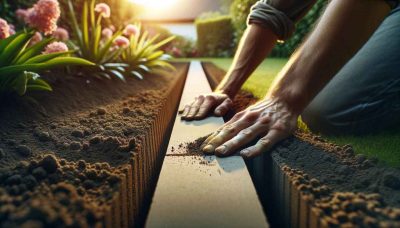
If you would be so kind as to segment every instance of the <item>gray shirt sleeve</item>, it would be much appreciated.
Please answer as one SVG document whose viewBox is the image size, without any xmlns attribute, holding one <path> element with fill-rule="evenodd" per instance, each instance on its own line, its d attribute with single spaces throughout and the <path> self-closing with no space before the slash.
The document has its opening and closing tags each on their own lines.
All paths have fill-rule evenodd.
<svg viewBox="0 0 400 228">
<path fill-rule="evenodd" d="M 252 7 L 251 12 L 248 18 L 248 24 L 259 24 L 263 26 L 267 27 L 273 30 L 280 40 L 286 40 L 291 36 L 295 29 L 295 24 L 312 6 L 317 0 L 260 0 Z"/>
<path fill-rule="evenodd" d="M 253 6 L 249 15 L 248 20 L 248 24 L 258 24 L 262 26 L 267 27 L 273 30 L 280 40 L 285 40 L 289 38 L 293 33 L 295 29 L 295 23 L 302 18 L 314 4 L 317 0 L 260 0 Z M 392 9 L 400 5 L 399 4 L 400 0 L 384 0 L 389 4 Z"/>
</svg>

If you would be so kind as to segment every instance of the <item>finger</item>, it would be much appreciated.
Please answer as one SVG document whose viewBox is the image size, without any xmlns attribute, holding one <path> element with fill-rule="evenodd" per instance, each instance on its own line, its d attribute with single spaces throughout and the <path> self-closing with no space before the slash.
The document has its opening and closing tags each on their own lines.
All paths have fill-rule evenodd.
<svg viewBox="0 0 400 228">
<path fill-rule="evenodd" d="M 266 124 L 257 123 L 241 131 L 235 136 L 234 137 L 215 149 L 215 154 L 222 157 L 231 155 L 238 151 L 241 148 L 255 139 L 260 135 L 265 134 L 268 130 L 268 125 Z"/>
<path fill-rule="evenodd" d="M 214 106 L 216 101 L 214 97 L 209 96 L 207 97 L 206 97 L 204 101 L 200 107 L 199 110 L 195 116 L 195 119 L 201 119 L 205 118 L 210 111 Z"/>
<path fill-rule="evenodd" d="M 227 125 L 229 125 L 237 121 L 244 116 L 245 113 L 246 112 L 242 111 L 238 113 L 233 116 L 229 121 L 224 124 L 224 126 Z M 223 125 L 221 128 L 222 130 Z"/>
<path fill-rule="evenodd" d="M 217 116 L 223 116 L 232 108 L 233 104 L 232 100 L 228 98 L 229 99 L 226 99 L 215 109 L 214 114 Z"/>
<path fill-rule="evenodd" d="M 213 137 L 203 149 L 204 154 L 205 153 L 214 153 L 215 148 L 219 146 L 228 140 L 232 138 L 242 130 L 248 127 L 254 123 L 257 115 L 255 113 L 251 113 L 244 116 L 239 120 L 234 123 L 229 125 L 225 125 L 217 135 Z"/>
<path fill-rule="evenodd" d="M 189 105 L 185 105 L 184 109 L 182 110 L 181 111 L 181 119 L 185 119 L 185 118 L 189 112 L 191 106 Z"/>
<path fill-rule="evenodd" d="M 189 120 L 192 120 L 197 113 L 201 105 L 204 101 L 204 96 L 199 96 L 191 106 L 190 110 L 187 116 L 185 117 Z"/>
<path fill-rule="evenodd" d="M 260 139 L 255 145 L 241 151 L 240 155 L 246 158 L 252 158 L 260 155 L 265 152 L 266 152 L 271 149 L 274 145 L 288 136 L 284 131 L 277 130 L 275 129 L 271 129 L 266 136 Z"/>
<path fill-rule="evenodd" d="M 213 133 L 201 144 L 200 149 L 203 150 L 203 149 L 207 144 L 208 146 L 208 144 L 215 136 L 219 134 L 220 130 L 218 130 Z"/>
</svg>

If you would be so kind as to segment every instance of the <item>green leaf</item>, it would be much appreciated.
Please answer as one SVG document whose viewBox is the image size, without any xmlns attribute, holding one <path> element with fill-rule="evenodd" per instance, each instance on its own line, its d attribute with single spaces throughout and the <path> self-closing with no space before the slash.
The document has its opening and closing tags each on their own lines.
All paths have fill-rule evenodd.
<svg viewBox="0 0 400 228">
<path fill-rule="evenodd" d="M 91 62 L 84 59 L 73 57 L 59 57 L 52 59 L 43 63 L 32 64 L 14 65 L 1 68 L 0 69 L 0 77 L 3 75 L 8 75 L 17 74 L 26 71 L 31 71 L 35 72 L 52 69 L 52 68 L 60 66 L 73 65 L 81 65 L 92 66 L 96 65 Z"/>
<path fill-rule="evenodd" d="M 29 60 L 24 63 L 24 64 L 28 64 L 41 63 L 45 62 L 51 59 L 67 55 L 68 54 L 75 52 L 73 51 L 68 51 L 64 52 L 60 52 L 47 54 L 42 54 L 29 59 Z"/>
<path fill-rule="evenodd" d="M 55 39 L 53 38 L 47 38 L 49 39 L 44 39 L 28 48 L 17 57 L 16 61 L 13 62 L 16 64 L 20 64 L 24 63 L 31 58 L 32 58 L 37 55 L 40 54 L 47 45 Z"/>
<path fill-rule="evenodd" d="M 74 10 L 73 4 L 72 4 L 71 0 L 68 0 L 68 6 L 70 15 L 72 22 L 72 27 L 77 37 L 79 46 L 82 47 L 83 45 L 82 32 L 79 27 Z"/>
<path fill-rule="evenodd" d="M 96 62 L 100 63 L 104 63 L 103 61 L 107 54 L 110 50 L 111 46 L 116 38 L 123 33 L 121 32 L 123 31 L 118 31 L 107 41 L 101 49 L 98 55 L 97 57 L 96 55 Z"/>
<path fill-rule="evenodd" d="M 108 70 L 109 72 L 120 79 L 125 82 L 125 78 L 119 71 L 115 70 Z"/>
<path fill-rule="evenodd" d="M 40 91 L 52 91 L 52 87 L 45 81 L 39 78 L 35 79 L 33 79 L 29 80 L 27 85 L 26 88 L 27 91 L 39 90 Z"/>
<path fill-rule="evenodd" d="M 9 65 L 10 63 L 21 50 L 24 46 L 30 39 L 32 35 L 31 33 L 21 33 L 21 34 L 17 36 L 7 45 L 2 53 L 1 52 L 0 59 L 0 67 L 3 66 Z"/>
<path fill-rule="evenodd" d="M 131 73 L 138 78 L 142 80 L 144 79 L 143 75 L 136 71 L 132 71 Z"/>
<path fill-rule="evenodd" d="M 88 19 L 88 2 L 86 1 L 84 1 L 82 15 L 82 19 L 81 24 L 82 22 L 83 40 L 83 47 L 89 52 L 90 52 L 89 39 Z"/>
<path fill-rule="evenodd" d="M 12 35 L 5 39 L 0 40 L 0 53 L 2 53 L 6 47 L 7 47 L 9 43 L 22 33 L 25 31 L 21 31 L 19 32 L 15 33 L 17 34 Z"/>
<path fill-rule="evenodd" d="M 26 93 L 28 78 L 27 72 L 26 72 L 19 74 L 15 79 L 13 85 L 13 89 L 21 96 L 25 94 Z"/>
</svg>

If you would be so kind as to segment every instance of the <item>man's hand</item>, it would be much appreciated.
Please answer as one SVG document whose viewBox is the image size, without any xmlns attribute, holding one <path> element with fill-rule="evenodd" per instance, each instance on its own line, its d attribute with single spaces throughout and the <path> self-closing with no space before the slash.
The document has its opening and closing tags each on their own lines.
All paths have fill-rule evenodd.
<svg viewBox="0 0 400 228">
<path fill-rule="evenodd" d="M 201 148 L 204 153 L 210 154 L 214 153 L 218 156 L 229 156 L 240 150 L 240 155 L 246 158 L 249 158 L 257 156 L 267 151 L 275 144 L 291 135 L 297 127 L 297 121 L 298 115 L 291 112 L 285 103 L 272 99 L 265 99 L 237 114 L 228 122 L 222 126 L 219 130 L 206 139 Z M 256 144 L 244 149 L 243 147 L 254 140 L 259 137 L 262 137 Z"/>
<path fill-rule="evenodd" d="M 182 111 L 181 109 L 181 119 L 186 120 L 195 120 L 204 119 L 208 114 L 212 113 L 217 116 L 224 116 L 232 107 L 233 103 L 229 96 L 223 93 L 214 92 L 210 94 L 205 95 L 201 95 L 195 98 L 195 99 L 190 105 L 186 105 Z"/>
</svg>

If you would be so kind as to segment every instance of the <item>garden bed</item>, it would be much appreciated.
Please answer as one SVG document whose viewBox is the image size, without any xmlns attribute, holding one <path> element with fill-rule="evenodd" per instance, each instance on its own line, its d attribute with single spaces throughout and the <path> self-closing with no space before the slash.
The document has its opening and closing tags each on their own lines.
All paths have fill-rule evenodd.
<svg viewBox="0 0 400 228">
<path fill-rule="evenodd" d="M 381 227 L 400 227 L 400 170 L 386 166 L 374 158 L 369 158 L 360 154 L 356 154 L 350 145 L 338 146 L 328 142 L 319 136 L 303 132 L 297 132 L 294 136 L 277 145 L 271 153 L 247 162 L 259 194 L 272 224 L 278 227 L 333 227 L 342 226 Z M 221 79 L 225 72 L 209 64 L 203 64 L 210 81 Z M 244 106 L 237 103 L 237 107 Z M 241 98 L 235 101 L 240 103 Z"/>
<path fill-rule="evenodd" d="M 72 226 L 81 227 L 101 225 L 107 227 L 129 227 L 133 225 L 140 225 L 142 216 L 146 210 L 162 160 L 161 152 L 164 138 L 174 116 L 188 68 L 187 64 L 175 64 L 177 71 L 159 75 L 147 75 L 144 80 L 129 79 L 126 83 L 119 81 L 108 82 L 84 75 L 72 77 L 63 72 L 45 76 L 54 88 L 54 93 L 31 93 L 30 97 L 8 97 L 2 99 L 0 111 L 0 227 L 19 226 Z"/>
</svg>

